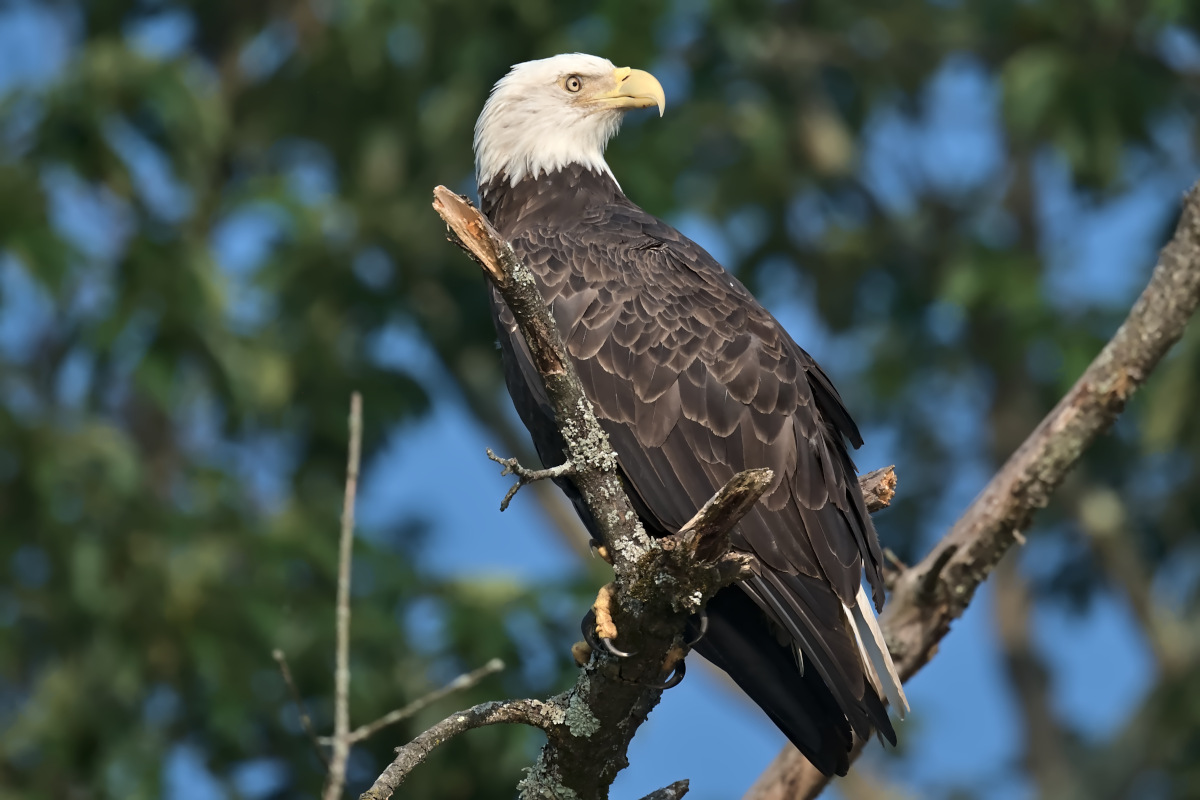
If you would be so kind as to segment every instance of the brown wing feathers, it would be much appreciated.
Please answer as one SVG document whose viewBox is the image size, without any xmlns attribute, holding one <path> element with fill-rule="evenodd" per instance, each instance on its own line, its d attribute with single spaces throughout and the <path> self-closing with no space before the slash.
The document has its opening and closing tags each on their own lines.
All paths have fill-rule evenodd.
<svg viewBox="0 0 1200 800">
<path fill-rule="evenodd" d="M 799 645 L 805 667 L 815 669 L 845 718 L 828 718 L 829 701 L 811 699 L 831 728 L 818 742 L 796 713 L 775 703 L 766 709 L 797 745 L 832 771 L 843 765 L 829 760 L 830 741 L 848 742 L 848 737 L 832 729 L 847 724 L 864 737 L 873 726 L 894 739 L 888 717 L 865 669 L 842 606 L 855 607 L 864 564 L 878 604 L 881 600 L 880 550 L 841 437 L 860 443 L 860 436 L 830 381 L 766 311 L 702 249 L 627 201 L 610 179 L 569 167 L 563 179 L 579 183 L 556 204 L 540 181 L 527 181 L 510 190 L 519 195 L 485 210 L 538 278 L 588 393 L 611 440 L 648 528 L 660 534 L 676 531 L 736 470 L 765 465 L 776 471 L 775 485 L 735 531 L 734 544 L 758 555 L 763 573 L 741 586 L 770 623 Z M 561 446 L 527 364 L 508 365 L 509 387 L 530 430 L 545 461 L 560 462 Z M 765 663 L 745 661 L 754 653 L 708 652 L 756 698 L 778 698 L 787 687 L 749 689 Z M 506 361 L 529 359 L 504 309 L 496 315 Z M 806 678 L 804 696 L 821 691 Z M 740 614 L 749 606 L 722 602 Z"/>
</svg>

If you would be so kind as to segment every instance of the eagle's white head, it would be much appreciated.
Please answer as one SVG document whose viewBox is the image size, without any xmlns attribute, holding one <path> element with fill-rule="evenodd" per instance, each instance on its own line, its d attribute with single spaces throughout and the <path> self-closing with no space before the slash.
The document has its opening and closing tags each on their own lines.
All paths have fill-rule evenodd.
<svg viewBox="0 0 1200 800">
<path fill-rule="evenodd" d="M 503 171 L 514 187 L 523 177 L 551 173 L 573 162 L 612 175 L 603 157 L 605 145 L 618 130 L 625 110 L 657 106 L 661 117 L 666 101 L 661 84 L 649 73 L 624 67 L 617 68 L 605 58 L 575 53 L 517 64 L 495 85 L 476 123 L 474 144 L 477 182 L 482 186 Z"/>
</svg>

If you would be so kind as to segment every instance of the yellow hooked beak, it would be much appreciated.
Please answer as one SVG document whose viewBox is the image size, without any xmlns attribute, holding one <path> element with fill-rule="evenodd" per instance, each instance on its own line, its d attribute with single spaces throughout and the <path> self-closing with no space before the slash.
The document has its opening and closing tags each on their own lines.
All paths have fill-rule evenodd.
<svg viewBox="0 0 1200 800">
<path fill-rule="evenodd" d="M 627 109 L 642 108 L 657 106 L 661 118 L 665 110 L 665 94 L 658 80 L 650 73 L 640 70 L 624 67 L 614 70 L 615 89 L 595 96 L 590 101 L 610 108 Z"/>
</svg>

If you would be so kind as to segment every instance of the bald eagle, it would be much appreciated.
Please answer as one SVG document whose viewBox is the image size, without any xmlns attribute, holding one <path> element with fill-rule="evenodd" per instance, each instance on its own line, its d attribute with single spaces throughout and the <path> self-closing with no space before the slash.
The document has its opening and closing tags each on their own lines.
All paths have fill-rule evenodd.
<svg viewBox="0 0 1200 800">
<path fill-rule="evenodd" d="M 583 386 L 613 446 L 633 504 L 651 535 L 673 535 L 738 471 L 764 466 L 774 470 L 774 483 L 732 534 L 733 547 L 757 556 L 757 574 L 719 592 L 708 605 L 709 629 L 694 649 L 730 676 L 767 714 L 795 746 L 824 774 L 845 774 L 854 733 L 866 739 L 874 729 L 894 744 L 896 736 L 881 698 L 886 696 L 902 716 L 907 702 L 875 619 L 884 599 L 880 547 L 845 444 L 859 446 L 862 437 L 829 378 L 765 308 L 704 249 L 627 199 L 604 158 L 604 149 L 629 109 L 665 107 L 664 91 L 654 76 L 589 55 L 569 54 L 515 65 L 494 87 L 476 124 L 474 145 L 481 209 L 532 272 L 562 334 Z M 545 465 L 562 464 L 566 453 L 545 390 L 510 310 L 493 287 L 491 301 L 509 391 Z M 594 536 L 597 529 L 569 480 L 560 482 Z"/>
</svg>

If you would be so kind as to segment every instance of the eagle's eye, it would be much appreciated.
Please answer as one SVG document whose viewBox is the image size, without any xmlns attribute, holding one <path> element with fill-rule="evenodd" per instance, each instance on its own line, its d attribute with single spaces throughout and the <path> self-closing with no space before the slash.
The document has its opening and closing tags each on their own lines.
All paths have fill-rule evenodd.
<svg viewBox="0 0 1200 800">
<path fill-rule="evenodd" d="M 576 93 L 580 91 L 582 87 L 582 81 L 580 77 L 576 75 L 572 75 L 567 77 L 564 83 L 564 86 L 567 91 L 572 93 Z"/>
</svg>

